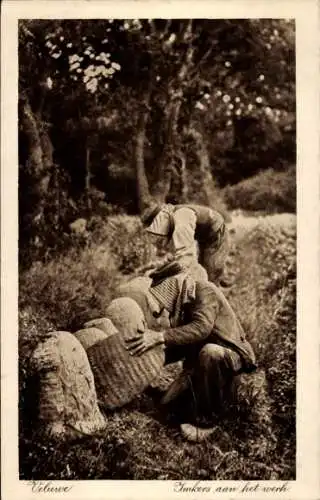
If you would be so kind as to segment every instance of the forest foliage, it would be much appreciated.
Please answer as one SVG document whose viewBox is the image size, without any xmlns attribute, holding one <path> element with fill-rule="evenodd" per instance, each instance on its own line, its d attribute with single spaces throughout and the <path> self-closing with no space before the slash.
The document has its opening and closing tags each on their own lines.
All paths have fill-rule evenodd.
<svg viewBox="0 0 320 500">
<path fill-rule="evenodd" d="M 200 19 L 72 20 L 33 20 L 19 21 L 19 219 L 22 264 L 30 264 L 28 257 L 31 248 L 34 259 L 44 259 L 54 247 L 59 251 L 67 244 L 70 223 L 78 218 L 105 217 L 116 212 L 139 213 L 150 197 L 173 202 L 194 201 L 214 205 L 219 204 L 219 188 L 238 183 L 270 167 L 280 172 L 295 164 L 295 43 L 294 21 L 281 19 L 209 20 Z"/>
</svg>

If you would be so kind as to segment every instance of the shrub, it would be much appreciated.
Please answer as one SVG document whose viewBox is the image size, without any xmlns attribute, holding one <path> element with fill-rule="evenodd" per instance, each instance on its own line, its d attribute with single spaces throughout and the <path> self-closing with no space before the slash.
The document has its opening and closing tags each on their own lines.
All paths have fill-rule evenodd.
<svg viewBox="0 0 320 500">
<path fill-rule="evenodd" d="M 233 245 L 230 265 L 235 272 L 235 283 L 228 293 L 228 298 L 237 312 L 257 355 L 259 367 L 265 371 L 268 390 L 269 403 L 271 410 L 273 427 L 276 433 L 277 442 L 274 453 L 280 453 L 281 447 L 286 450 L 286 457 L 281 460 L 281 466 L 284 474 L 294 474 L 295 448 L 295 410 L 296 366 L 296 232 L 295 217 L 286 214 L 255 218 L 254 225 L 247 225 L 245 217 L 241 228 L 241 216 L 235 224 L 236 228 L 233 238 Z"/>
<path fill-rule="evenodd" d="M 54 324 L 56 329 L 72 330 L 82 325 L 85 321 L 99 316 L 111 299 L 113 290 L 117 281 L 116 272 L 116 266 L 108 248 L 100 246 L 93 245 L 89 248 L 70 251 L 67 255 L 57 258 L 46 264 L 39 262 L 34 263 L 31 268 L 20 275 L 19 292 L 19 305 L 22 310 L 26 307 L 30 307 L 44 318 Z"/>
<path fill-rule="evenodd" d="M 138 268 L 146 264 L 155 257 L 156 248 L 151 244 L 139 218 L 137 217 L 117 215 L 109 218 L 106 222 L 97 217 L 91 221 L 89 228 L 92 232 L 91 237 L 96 244 L 102 244 L 108 246 L 111 255 L 117 266 L 118 270 L 124 274 L 129 274 L 133 272 Z"/>
<path fill-rule="evenodd" d="M 256 175 L 231 186 L 224 188 L 223 193 L 225 201 L 229 209 L 235 209 L 240 208 L 253 211 L 264 211 L 269 213 L 284 212 L 296 212 L 296 185 L 295 168 L 291 167 L 284 171 L 276 171 L 270 168 Z"/>
<path fill-rule="evenodd" d="M 104 313 L 106 307 L 113 297 L 114 290 L 124 274 L 131 272 L 152 259 L 156 251 L 149 243 L 139 219 L 132 217 L 119 216 L 111 217 L 105 222 L 99 217 L 90 221 L 88 232 L 89 236 L 85 247 L 76 245 L 67 253 L 56 258 L 47 263 L 37 261 L 28 269 L 20 273 L 19 294 L 19 305 L 21 311 L 27 310 L 36 312 L 36 316 L 52 323 L 56 329 L 72 330 L 79 327 L 86 321 Z"/>
</svg>

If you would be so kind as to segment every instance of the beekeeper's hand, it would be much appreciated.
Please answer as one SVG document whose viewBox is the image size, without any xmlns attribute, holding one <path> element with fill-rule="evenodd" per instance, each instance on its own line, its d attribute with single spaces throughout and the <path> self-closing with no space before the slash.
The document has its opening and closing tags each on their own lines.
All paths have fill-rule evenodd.
<svg viewBox="0 0 320 500">
<path fill-rule="evenodd" d="M 164 337 L 163 332 L 151 330 L 152 329 L 146 329 L 143 334 L 141 334 L 126 340 L 127 349 L 131 355 L 139 356 L 148 350 L 158 345 L 164 345 Z"/>
</svg>

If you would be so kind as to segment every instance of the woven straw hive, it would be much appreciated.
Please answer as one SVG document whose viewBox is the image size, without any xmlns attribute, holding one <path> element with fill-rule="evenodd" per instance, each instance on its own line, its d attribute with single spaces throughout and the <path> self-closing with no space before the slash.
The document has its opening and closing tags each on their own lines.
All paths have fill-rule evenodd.
<svg viewBox="0 0 320 500">
<path fill-rule="evenodd" d="M 138 356 L 131 356 L 126 348 L 125 341 L 143 331 L 146 325 L 142 310 L 135 301 L 129 298 L 122 297 L 112 300 L 106 311 L 106 315 L 112 322 L 107 337 L 88 347 L 87 354 L 95 379 L 95 383 L 100 403 L 110 410 L 126 404 L 148 387 L 153 380 L 157 378 L 164 364 L 164 350 L 162 346 L 157 346 Z M 116 327 L 118 333 L 113 334 Z M 108 325 L 108 321 L 103 324 Z"/>
<path fill-rule="evenodd" d="M 86 351 L 91 346 L 113 334 L 118 332 L 109 318 L 100 318 L 98 319 L 92 320 L 86 323 L 85 324 L 83 329 L 79 330 L 74 334 L 80 342 Z"/>
<path fill-rule="evenodd" d="M 78 331 L 74 333 L 74 335 L 78 340 L 86 351 L 89 347 L 93 345 L 97 342 L 104 339 L 105 338 L 107 338 L 107 336 L 102 330 L 98 328 L 93 327 L 91 328 L 85 328 Z"/>
<path fill-rule="evenodd" d="M 85 350 L 75 336 L 67 332 L 58 331 L 52 333 L 48 339 L 43 342 L 39 343 L 32 356 L 32 364 L 39 376 L 40 380 L 39 409 L 39 417 L 42 430 L 53 438 L 67 439 L 96 433 L 106 427 L 106 421 L 99 409 L 93 376 Z"/>
<path fill-rule="evenodd" d="M 156 318 L 152 313 L 160 308 L 156 305 L 149 291 L 150 286 L 152 279 L 146 276 L 139 276 L 132 279 L 120 286 L 117 292 L 117 297 L 125 297 L 133 299 L 140 307 L 143 312 L 146 324 L 149 328 L 156 330 L 167 328 L 170 326 L 167 318 L 163 314 L 160 318 Z"/>
<path fill-rule="evenodd" d="M 85 329 L 92 328 L 96 328 L 101 330 L 108 336 L 118 332 L 110 319 L 105 317 L 103 317 L 101 318 L 94 319 L 89 321 L 84 324 Z"/>
</svg>

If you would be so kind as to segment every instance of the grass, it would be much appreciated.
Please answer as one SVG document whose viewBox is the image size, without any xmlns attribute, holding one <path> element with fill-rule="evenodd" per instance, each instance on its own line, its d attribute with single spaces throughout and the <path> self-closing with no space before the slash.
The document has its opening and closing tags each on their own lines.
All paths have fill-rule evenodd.
<svg viewBox="0 0 320 500">
<path fill-rule="evenodd" d="M 116 286 L 134 267 L 145 264 L 153 255 L 152 249 L 147 246 L 138 221 L 131 217 L 115 217 L 104 226 L 99 220 L 92 230 L 91 239 L 86 248 L 77 249 L 46 264 L 35 264 L 20 276 L 20 331 L 19 336 L 20 372 L 20 479 L 223 479 L 242 480 L 295 479 L 295 338 L 296 315 L 295 304 L 295 217 L 282 214 L 268 217 L 235 217 L 231 225 L 232 246 L 228 264 L 229 273 L 234 276 L 235 285 L 225 292 L 237 313 L 257 354 L 260 375 L 266 380 L 263 389 L 255 399 L 247 389 L 254 380 L 243 374 L 243 392 L 239 391 L 239 402 L 218 426 L 213 436 L 206 443 L 192 444 L 184 441 L 172 416 L 164 412 L 157 403 L 157 397 L 149 391 L 143 394 L 127 406 L 108 415 L 108 430 L 93 438 L 87 438 L 68 444 L 49 442 L 33 431 L 36 414 L 35 390 L 30 393 L 31 376 L 28 359 L 37 342 L 49 331 L 57 328 L 73 331 L 87 319 L 103 315 L 104 308 L 112 297 Z M 167 371 L 171 377 L 175 366 Z"/>
</svg>

